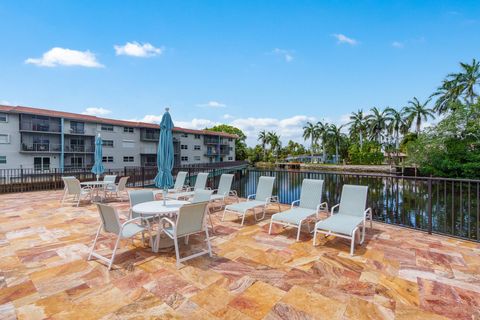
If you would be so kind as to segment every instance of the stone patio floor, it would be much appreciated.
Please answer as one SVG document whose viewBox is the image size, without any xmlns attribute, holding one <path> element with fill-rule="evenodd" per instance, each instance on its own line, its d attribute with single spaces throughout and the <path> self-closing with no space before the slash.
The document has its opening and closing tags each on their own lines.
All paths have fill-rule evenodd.
<svg viewBox="0 0 480 320">
<path fill-rule="evenodd" d="M 265 220 L 256 223 L 251 214 L 246 220 L 246 225 L 241 228 L 236 217 L 228 215 L 225 222 L 220 222 L 220 211 L 215 213 L 216 233 L 212 239 L 214 258 L 205 256 L 186 262 L 180 270 L 175 267 L 175 255 L 171 249 L 155 255 L 139 241 L 123 243 L 114 270 L 110 271 L 100 262 L 85 260 L 100 220 L 94 205 L 85 203 L 79 207 L 60 206 L 61 191 L 44 191 L 0 195 L 0 319 L 316 319 L 480 319 L 480 244 L 377 223 L 368 232 L 364 246 L 357 246 L 354 258 L 349 256 L 349 244 L 347 240 L 331 237 L 321 239 L 317 247 L 312 247 L 312 236 L 303 231 L 301 241 L 295 243 L 295 231 L 277 226 L 272 235 L 268 235 L 269 215 L 275 211 L 273 206 Z M 183 245 L 181 252 L 194 251 L 204 246 L 203 237 L 195 236 L 188 247 Z M 100 243 L 101 251 L 107 255 L 113 246 L 113 237 L 102 236 Z M 128 202 L 111 202 L 122 212 L 128 211 Z"/>
</svg>

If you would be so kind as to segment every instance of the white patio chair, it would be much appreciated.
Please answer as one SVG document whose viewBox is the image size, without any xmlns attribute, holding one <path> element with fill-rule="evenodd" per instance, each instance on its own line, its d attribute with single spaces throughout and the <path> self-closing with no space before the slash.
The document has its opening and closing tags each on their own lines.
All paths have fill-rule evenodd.
<svg viewBox="0 0 480 320">
<path fill-rule="evenodd" d="M 353 255 L 355 242 L 355 238 L 359 235 L 359 226 L 362 225 L 362 234 L 360 244 L 363 244 L 365 237 L 366 222 L 367 218 L 370 220 L 370 225 L 372 228 L 372 212 L 371 208 L 365 209 L 367 200 L 368 186 L 352 185 L 343 185 L 340 203 L 331 208 L 331 215 L 326 219 L 316 223 L 313 244 L 315 247 L 317 233 L 322 233 L 327 235 L 325 236 L 333 235 L 351 240 L 351 244 L 350 255 Z M 338 212 L 334 213 L 336 208 L 338 208 Z"/>
<path fill-rule="evenodd" d="M 193 197 L 196 190 L 206 190 L 207 188 L 206 186 L 209 173 L 198 173 L 196 179 L 194 187 L 191 187 L 187 188 L 187 191 L 175 193 L 168 194 L 166 198 L 175 199 L 187 199 Z"/>
<path fill-rule="evenodd" d="M 108 265 L 108 270 L 110 270 L 114 261 L 116 253 L 120 240 L 125 239 L 132 238 L 132 243 L 135 235 L 142 232 L 142 238 L 143 244 L 145 240 L 143 236 L 144 231 L 148 231 L 150 236 L 150 241 L 151 243 L 150 227 L 147 220 L 147 225 L 145 226 L 137 224 L 141 219 L 140 217 L 128 220 L 122 224 L 119 219 L 115 208 L 107 205 L 97 203 L 97 207 L 101 218 L 101 223 L 97 231 L 95 239 L 91 248 L 88 260 L 94 257 L 109 264 Z M 111 258 L 109 259 L 99 254 L 94 251 L 96 243 L 102 228 L 103 228 L 104 232 L 115 234 L 117 238 L 112 254 Z"/>
<path fill-rule="evenodd" d="M 128 191 L 128 193 L 130 204 L 130 217 L 131 219 L 136 218 L 141 216 L 141 215 L 133 211 L 133 207 L 138 204 L 151 201 L 155 201 L 154 193 L 153 190 L 148 190 L 145 189 L 141 190 L 132 190 Z"/>
<path fill-rule="evenodd" d="M 269 204 L 273 203 L 277 203 L 280 212 L 280 206 L 277 196 L 272 196 L 273 188 L 275 177 L 260 176 L 257 188 L 257 193 L 248 196 L 246 202 L 241 202 L 233 204 L 227 205 L 225 207 L 222 218 L 222 221 L 224 221 L 226 211 L 233 213 L 237 215 L 242 216 L 241 226 L 243 226 L 246 214 L 250 210 L 252 210 L 256 221 L 262 220 L 265 216 L 266 209 Z M 262 208 L 263 215 L 259 220 L 257 217 L 256 208 Z"/>
<path fill-rule="evenodd" d="M 117 198 L 121 198 L 120 197 L 121 192 L 129 194 L 127 192 L 126 185 L 129 178 L 128 176 L 124 177 L 121 177 L 118 184 L 111 184 L 105 187 L 106 196 L 113 196 L 114 193 Z"/>
<path fill-rule="evenodd" d="M 205 202 L 209 203 L 211 201 L 211 197 L 213 192 L 213 190 L 196 190 L 192 199 L 191 198 L 191 203 L 198 203 Z M 214 229 L 213 222 L 211 215 L 211 212 L 209 207 L 207 204 L 207 211 L 211 226 L 212 230 L 212 233 L 214 233 Z"/>
<path fill-rule="evenodd" d="M 213 194 L 211 196 L 211 200 L 212 202 L 219 201 L 222 203 L 222 207 L 226 205 L 226 198 L 229 197 L 235 197 L 238 203 L 239 201 L 238 196 L 236 191 L 231 189 L 232 184 L 234 176 L 233 174 L 222 174 L 219 182 L 218 189 L 213 190 Z"/>
<path fill-rule="evenodd" d="M 171 193 L 180 192 L 184 191 L 187 187 L 185 183 L 187 175 L 187 172 L 185 171 L 179 171 L 176 176 L 174 187 L 172 189 L 168 189 L 168 192 Z"/>
<path fill-rule="evenodd" d="M 300 199 L 292 202 L 290 209 L 285 211 L 274 214 L 271 218 L 269 230 L 269 234 L 271 234 L 272 226 L 274 223 L 286 226 L 296 227 L 298 229 L 296 241 L 299 241 L 302 224 L 303 222 L 307 221 L 308 230 L 310 231 L 309 218 L 315 217 L 317 219 L 321 208 L 328 210 L 327 202 L 321 203 L 324 182 L 323 180 L 307 179 L 303 179 L 302 184 Z"/>
<path fill-rule="evenodd" d="M 81 199 L 84 198 L 91 198 L 92 187 L 85 186 L 87 187 L 82 187 L 79 180 L 73 177 L 63 177 L 63 181 L 65 185 L 65 189 L 64 196 L 62 200 L 62 207 L 65 202 L 71 202 L 78 207 Z"/>
<path fill-rule="evenodd" d="M 205 224 L 205 218 L 208 202 L 202 202 L 198 203 L 194 203 L 185 205 L 180 208 L 175 222 L 170 219 L 165 217 L 160 220 L 160 225 L 166 226 L 168 222 L 169 227 L 163 227 L 162 232 L 173 240 L 174 242 L 176 257 L 176 265 L 178 269 L 180 267 L 180 263 L 197 257 L 206 254 L 212 257 L 211 247 L 208 229 Z M 201 233 L 205 231 L 207 246 L 207 250 L 203 250 L 200 252 L 182 258 L 180 257 L 178 239 L 184 236 L 185 240 L 185 244 L 188 244 L 188 237 L 194 234 Z"/>
</svg>

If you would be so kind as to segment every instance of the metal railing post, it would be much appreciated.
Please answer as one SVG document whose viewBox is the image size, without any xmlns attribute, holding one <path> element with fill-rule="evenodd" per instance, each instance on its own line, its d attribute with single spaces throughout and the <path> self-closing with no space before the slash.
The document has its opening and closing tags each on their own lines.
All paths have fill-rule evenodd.
<svg viewBox="0 0 480 320">
<path fill-rule="evenodd" d="M 428 223 L 428 233 L 431 234 L 432 232 L 432 179 L 428 179 L 428 213 L 427 211 L 428 217 L 427 215 Z"/>
<path fill-rule="evenodd" d="M 145 167 L 142 166 L 141 168 L 142 170 L 142 188 L 145 188 Z"/>
</svg>

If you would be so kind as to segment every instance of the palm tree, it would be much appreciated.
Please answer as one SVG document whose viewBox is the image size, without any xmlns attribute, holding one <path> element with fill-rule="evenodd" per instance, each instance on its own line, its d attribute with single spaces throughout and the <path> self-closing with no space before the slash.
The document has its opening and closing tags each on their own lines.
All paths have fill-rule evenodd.
<svg viewBox="0 0 480 320">
<path fill-rule="evenodd" d="M 279 136 L 274 132 L 268 132 L 267 134 L 268 138 L 268 142 L 272 151 L 275 155 L 276 161 L 278 161 L 278 158 L 279 150 L 281 147 L 280 136 Z"/>
<path fill-rule="evenodd" d="M 305 126 L 303 128 L 303 137 L 305 140 L 310 139 L 311 141 L 311 153 L 312 159 L 313 161 L 314 151 L 314 146 L 318 138 L 318 130 L 317 126 L 310 122 L 307 122 Z"/>
<path fill-rule="evenodd" d="M 371 109 L 371 113 L 366 117 L 368 133 L 369 133 L 370 139 L 375 141 L 381 144 L 382 142 L 383 134 L 387 124 L 387 118 L 384 111 L 381 111 L 375 107 Z"/>
<path fill-rule="evenodd" d="M 408 130 L 408 123 L 403 116 L 403 109 L 399 111 L 391 107 L 385 108 L 385 113 L 388 117 L 387 132 L 394 137 L 395 145 L 395 149 L 398 155 L 399 146 L 400 140 L 400 133 L 405 134 Z"/>
<path fill-rule="evenodd" d="M 428 121 L 428 118 L 434 118 L 434 109 L 427 108 L 427 104 L 431 101 L 429 99 L 423 103 L 422 103 L 415 97 L 407 103 L 410 105 L 404 108 L 404 115 L 408 122 L 408 127 L 412 127 L 411 126 L 415 120 L 416 128 L 416 134 L 420 133 L 422 121 Z"/>
<path fill-rule="evenodd" d="M 359 138 L 360 148 L 364 147 L 363 146 L 363 135 L 366 130 L 366 119 L 361 108 L 357 112 L 353 112 L 350 116 L 350 120 L 352 120 L 347 124 L 350 125 L 350 135 L 354 135 L 358 133 Z"/>
<path fill-rule="evenodd" d="M 480 85 L 480 62 L 473 59 L 471 64 L 465 63 L 460 63 L 461 72 L 449 74 L 442 84 L 432 96 L 439 96 L 435 104 L 435 109 L 439 114 L 444 113 L 451 109 L 453 103 L 459 100 L 462 95 L 467 105 L 471 105 L 475 103 L 475 98 L 479 98 L 475 88 Z"/>
<path fill-rule="evenodd" d="M 333 141 L 335 145 L 335 156 L 336 162 L 338 165 L 339 155 L 339 149 L 340 143 L 343 137 L 343 135 L 341 132 L 341 130 L 343 126 L 338 126 L 338 127 L 334 124 L 330 124 L 328 132 L 330 137 Z"/>
<path fill-rule="evenodd" d="M 266 146 L 268 138 L 267 133 L 265 130 L 261 130 L 263 131 L 260 131 L 257 139 L 261 142 L 263 151 L 263 161 L 265 161 L 266 157 Z"/>
<path fill-rule="evenodd" d="M 323 123 L 319 121 L 316 125 L 318 138 L 320 138 L 322 142 L 322 149 L 323 157 L 323 161 L 326 161 L 327 156 L 326 151 L 326 143 L 328 139 L 329 131 L 329 127 L 330 127 L 328 123 Z"/>
</svg>

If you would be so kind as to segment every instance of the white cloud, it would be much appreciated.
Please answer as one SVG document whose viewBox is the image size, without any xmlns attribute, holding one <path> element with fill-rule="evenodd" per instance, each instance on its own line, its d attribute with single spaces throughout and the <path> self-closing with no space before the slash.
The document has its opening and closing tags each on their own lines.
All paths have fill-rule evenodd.
<svg viewBox="0 0 480 320">
<path fill-rule="evenodd" d="M 213 101 L 208 101 L 207 103 L 199 104 L 197 104 L 198 107 L 215 108 L 222 108 L 226 107 L 226 104 L 217 101 L 211 100 Z"/>
<path fill-rule="evenodd" d="M 354 46 L 358 44 L 359 42 L 356 40 L 352 38 L 350 38 L 343 34 L 333 34 L 332 36 L 336 38 L 338 44 L 348 44 Z"/>
<path fill-rule="evenodd" d="M 77 66 L 93 68 L 105 67 L 97 61 L 95 54 L 89 51 L 81 51 L 57 47 L 54 47 L 48 51 L 43 54 L 41 58 L 29 58 L 25 60 L 25 64 L 32 64 L 43 67 L 70 66 Z"/>
<path fill-rule="evenodd" d="M 395 41 L 391 43 L 391 46 L 395 48 L 402 49 L 400 48 L 404 48 L 405 44 L 403 42 L 397 41 Z"/>
<path fill-rule="evenodd" d="M 152 44 L 148 43 L 141 44 L 137 42 L 127 42 L 124 46 L 119 45 L 115 45 L 114 48 L 117 55 L 124 55 L 136 57 L 151 57 L 163 54 L 164 48 L 155 48 Z"/>
<path fill-rule="evenodd" d="M 292 52 L 289 50 L 282 49 L 278 48 L 274 48 L 271 53 L 275 55 L 281 56 L 286 62 L 290 62 L 293 61 L 294 58 Z"/>
<path fill-rule="evenodd" d="M 0 105 L 11 106 L 12 106 L 14 105 L 10 102 L 6 100 L 0 100 Z"/>
<path fill-rule="evenodd" d="M 112 113 L 112 111 L 104 108 L 98 107 L 88 107 L 90 108 L 86 108 L 85 111 L 82 112 L 82 114 L 89 115 L 97 116 L 98 115 L 107 115 Z"/>
<path fill-rule="evenodd" d="M 229 114 L 224 114 L 223 117 L 223 119 L 228 119 L 226 120 L 231 119 L 235 117 Z"/>
<path fill-rule="evenodd" d="M 202 119 L 195 118 L 190 121 L 174 121 L 175 126 L 176 126 L 184 128 L 201 130 L 210 127 L 217 125 L 222 123 L 217 122 L 207 119 Z"/>
</svg>

